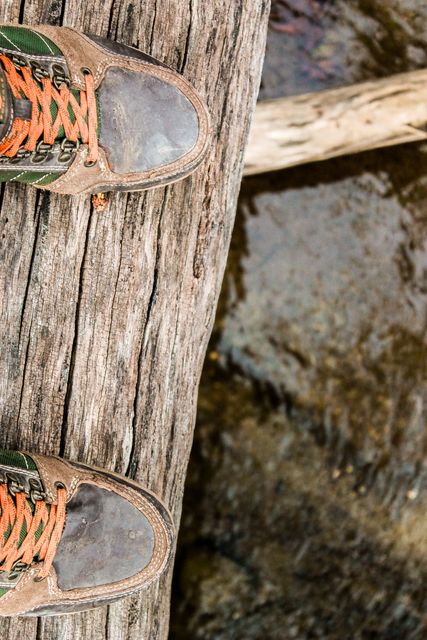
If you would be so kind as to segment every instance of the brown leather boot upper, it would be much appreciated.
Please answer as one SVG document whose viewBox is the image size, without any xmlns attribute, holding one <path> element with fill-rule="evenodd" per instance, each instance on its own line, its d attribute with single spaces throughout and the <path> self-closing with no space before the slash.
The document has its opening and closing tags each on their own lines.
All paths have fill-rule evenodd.
<svg viewBox="0 0 427 640">
<path fill-rule="evenodd" d="M 47 615 L 78 611 L 109 603 L 123 596 L 131 594 L 148 585 L 164 571 L 171 556 L 174 543 L 174 530 L 170 515 L 159 499 L 138 484 L 118 475 L 56 458 L 23 453 L 0 451 L 0 487 L 4 492 L 5 486 L 15 506 L 22 499 L 27 500 L 35 519 L 37 510 L 48 505 L 49 513 L 39 528 L 38 535 L 49 526 L 49 518 L 59 518 L 55 511 L 59 495 L 63 495 L 65 504 L 65 525 L 61 531 L 52 562 L 46 573 L 47 557 L 41 559 L 42 551 L 28 562 L 18 551 L 28 545 L 29 525 L 21 532 L 18 513 L 13 515 L 15 524 L 8 528 L 8 537 L 12 536 L 14 527 L 19 526 L 20 548 L 8 552 L 6 539 L 0 546 L 0 616 L 22 615 L 26 616 Z M 14 565 L 5 571 L 5 563 L 16 558 Z M 4 507 L 0 516 L 0 526 L 8 508 Z M 52 545 L 52 540 L 47 539 L 46 546 Z"/>
<path fill-rule="evenodd" d="M 38 187 L 65 194 L 91 193 L 112 190 L 140 190 L 176 181 L 188 175 L 196 169 L 206 153 L 209 137 L 209 119 L 205 106 L 190 83 L 170 68 L 141 51 L 101 37 L 86 35 L 67 27 L 38 26 L 30 28 L 4 24 L 0 26 L 0 99 L 6 110 L 0 116 L 0 181 L 22 181 Z"/>
</svg>

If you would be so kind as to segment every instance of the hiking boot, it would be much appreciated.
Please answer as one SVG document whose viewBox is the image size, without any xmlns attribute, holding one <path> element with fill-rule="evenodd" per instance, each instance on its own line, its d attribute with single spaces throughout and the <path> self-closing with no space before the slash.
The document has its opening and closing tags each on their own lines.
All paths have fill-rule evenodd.
<svg viewBox="0 0 427 640">
<path fill-rule="evenodd" d="M 67 27 L 40 26 L 28 28 L 2 24 L 0 28 L 0 181 L 17 181 L 62 194 L 76 194 L 118 190 L 126 191 L 141 190 L 174 182 L 187 176 L 195 170 L 202 160 L 207 149 L 209 126 L 206 108 L 191 85 L 180 75 L 157 60 L 138 50 L 101 37 L 83 34 Z"/>
<path fill-rule="evenodd" d="M 28 616 L 51 615 L 75 612 L 111 603 L 123 596 L 130 595 L 154 581 L 165 569 L 171 556 L 174 540 L 172 520 L 168 512 L 159 499 L 138 484 L 116 474 L 58 458 L 0 450 L 0 616 Z"/>
</svg>

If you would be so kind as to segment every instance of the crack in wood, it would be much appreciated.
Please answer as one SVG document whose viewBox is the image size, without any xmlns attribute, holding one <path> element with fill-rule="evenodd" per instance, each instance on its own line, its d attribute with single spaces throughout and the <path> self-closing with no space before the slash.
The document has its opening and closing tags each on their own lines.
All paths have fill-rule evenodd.
<svg viewBox="0 0 427 640">
<path fill-rule="evenodd" d="M 153 11 L 153 18 L 151 28 L 151 32 L 149 38 L 149 52 L 152 56 L 153 54 L 153 50 L 155 38 L 154 39 L 156 21 L 157 19 L 157 0 L 154 2 Z"/>
<path fill-rule="evenodd" d="M 114 316 L 115 304 L 118 291 L 118 287 L 120 279 L 123 256 L 124 229 L 124 225 L 123 225 L 120 236 L 120 253 L 119 262 L 117 270 L 117 274 L 114 287 L 113 297 L 111 305 L 110 319 L 107 338 L 107 342 L 106 355 L 105 359 L 108 363 L 111 342 L 112 334 L 112 328 Z M 105 368 L 103 382 L 101 386 L 101 395 L 104 389 L 108 371 L 106 366 Z"/>
<path fill-rule="evenodd" d="M 75 310 L 74 329 L 74 333 L 70 356 L 70 361 L 64 403 L 64 407 L 59 448 L 59 455 L 64 456 L 65 452 L 68 428 L 69 410 L 73 388 L 75 364 L 79 334 L 80 315 L 85 267 L 89 245 L 89 241 L 91 226 L 93 215 L 92 207 L 88 217 L 86 229 L 83 252 L 79 272 L 79 281 L 78 292 Z"/>
<path fill-rule="evenodd" d="M 156 297 L 158 284 L 160 258 L 161 256 L 161 227 L 167 201 L 167 190 L 159 213 L 159 218 L 157 228 L 156 253 L 153 274 L 153 278 L 151 290 L 147 307 L 146 316 L 143 329 L 141 343 L 137 363 L 137 377 L 135 387 L 135 393 L 133 403 L 132 430 L 131 428 L 132 438 L 129 459 L 126 472 L 130 477 L 134 477 L 138 462 L 135 458 L 135 451 L 137 438 L 136 435 L 136 429 L 139 412 L 139 398 L 142 376 L 142 362 L 146 351 L 148 340 L 148 328 Z"/>
<path fill-rule="evenodd" d="M 37 247 L 39 240 L 39 236 L 41 217 L 41 206 L 40 202 L 46 203 L 46 206 L 49 207 L 50 198 L 50 194 L 45 195 L 46 200 L 42 200 L 42 194 L 37 193 L 36 198 L 36 222 L 31 254 L 26 281 L 26 285 L 23 298 L 20 317 L 19 331 L 18 338 L 19 344 L 21 343 L 22 331 L 31 281 L 32 283 L 32 277 Z"/>
<path fill-rule="evenodd" d="M 183 56 L 183 60 L 181 66 L 180 71 L 182 74 L 185 70 L 187 64 L 188 56 L 190 48 L 190 42 L 192 31 L 194 14 L 193 13 L 193 0 L 189 0 L 189 14 L 190 18 L 185 43 Z"/>
<path fill-rule="evenodd" d="M 26 380 L 28 365 L 28 359 L 30 347 L 31 340 L 32 324 L 32 317 L 30 321 L 29 332 L 28 341 L 27 341 L 25 354 L 22 375 L 22 379 L 19 400 L 19 405 L 17 414 L 16 425 L 18 430 L 20 425 L 20 421 L 22 406 L 24 391 Z"/>
</svg>

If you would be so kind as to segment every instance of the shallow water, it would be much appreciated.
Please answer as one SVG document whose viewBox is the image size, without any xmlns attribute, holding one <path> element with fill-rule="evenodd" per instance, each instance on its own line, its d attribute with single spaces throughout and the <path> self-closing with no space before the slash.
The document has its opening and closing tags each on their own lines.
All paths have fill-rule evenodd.
<svg viewBox="0 0 427 640">
<path fill-rule="evenodd" d="M 427 149 L 421 145 L 408 145 L 248 179 L 243 183 L 233 241 L 215 328 L 201 386 L 198 425 L 188 480 L 175 579 L 171 637 L 224 640 L 349 639 L 423 639 L 427 637 L 427 541 L 426 508 L 427 436 L 426 423 L 427 387 L 426 330 L 427 290 Z M 409 0 L 373 1 L 292 0 L 274 2 L 261 98 L 321 89 L 427 65 L 427 5 Z"/>
</svg>

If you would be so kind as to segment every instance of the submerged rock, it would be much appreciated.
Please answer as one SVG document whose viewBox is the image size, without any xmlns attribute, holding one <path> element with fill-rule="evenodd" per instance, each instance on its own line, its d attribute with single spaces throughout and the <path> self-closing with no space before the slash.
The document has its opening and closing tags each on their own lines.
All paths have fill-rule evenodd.
<svg viewBox="0 0 427 640">
<path fill-rule="evenodd" d="M 213 362 L 205 372 L 200 403 L 200 426 L 190 469 L 181 534 L 175 587 L 176 609 L 172 621 L 172 637 L 224 640 L 277 640 L 319 638 L 332 640 L 378 638 L 425 638 L 427 633 L 425 617 L 427 565 L 425 527 L 425 505 L 411 501 L 396 518 L 375 492 L 362 493 L 351 466 L 340 472 L 330 464 L 328 448 L 317 444 L 308 430 L 294 424 L 283 405 L 271 406 L 271 401 L 248 381 L 236 374 L 227 377 L 228 396 L 224 403 L 224 372 Z"/>
<path fill-rule="evenodd" d="M 331 453 L 331 463 L 341 469 L 350 463 L 361 470 L 361 482 L 369 484 L 383 471 L 380 481 L 384 492 L 396 491 L 401 497 L 410 491 L 418 492 L 425 481 L 427 374 L 425 320 L 427 316 L 426 277 L 427 255 L 427 228 L 421 212 L 427 193 L 422 167 L 426 164 L 425 154 L 412 146 L 398 149 L 404 169 L 394 161 L 396 151 L 379 152 L 310 167 L 308 177 L 301 176 L 301 169 L 286 172 L 286 188 L 282 187 L 285 173 L 270 178 L 267 186 L 264 178 L 249 180 L 241 197 L 238 223 L 245 238 L 245 251 L 238 265 L 228 271 L 225 291 L 227 311 L 222 320 L 218 351 L 225 360 L 259 383 L 272 387 L 276 395 L 289 403 L 294 421 L 305 422 L 319 442 L 326 444 Z"/>
</svg>

